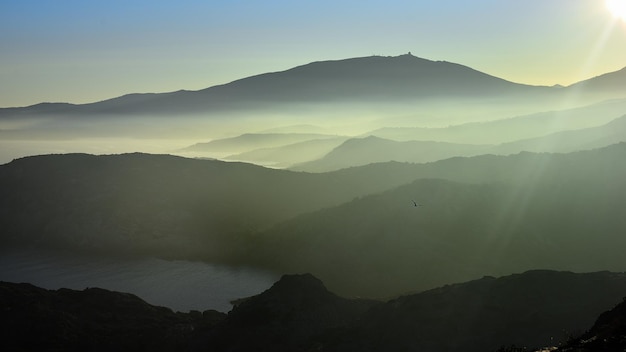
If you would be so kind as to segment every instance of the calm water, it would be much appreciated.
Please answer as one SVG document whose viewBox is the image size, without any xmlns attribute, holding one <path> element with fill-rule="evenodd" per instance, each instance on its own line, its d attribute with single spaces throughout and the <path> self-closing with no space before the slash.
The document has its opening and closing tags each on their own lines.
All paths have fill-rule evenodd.
<svg viewBox="0 0 626 352">
<path fill-rule="evenodd" d="M 0 281 L 17 282 L 27 282 L 37 286 L 49 289 L 67 288 L 80 289 L 95 287 L 134 294 L 151 304 L 168 307 L 176 311 L 203 310 L 211 309 L 226 312 L 231 309 L 230 300 L 258 294 L 269 288 L 280 277 L 276 274 L 248 268 L 240 268 L 211 264 L 178 260 L 172 261 L 157 259 L 119 259 L 100 257 L 90 257 L 38 251 L 21 251 L 13 253 L 0 253 Z"/>
</svg>

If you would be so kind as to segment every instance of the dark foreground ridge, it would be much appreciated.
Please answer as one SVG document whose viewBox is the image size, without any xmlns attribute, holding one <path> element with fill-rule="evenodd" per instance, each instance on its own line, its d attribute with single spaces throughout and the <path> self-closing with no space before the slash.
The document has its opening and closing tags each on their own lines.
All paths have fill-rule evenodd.
<svg viewBox="0 0 626 352">
<path fill-rule="evenodd" d="M 213 311 L 181 313 L 150 305 L 133 295 L 92 288 L 79 291 L 66 289 L 46 290 L 28 284 L 0 283 L 0 334 L 4 351 L 33 350 L 119 351 L 124 350 L 179 351 L 475 351 L 517 350 L 562 345 L 561 350 L 570 351 L 622 350 L 626 345 L 626 307 L 624 302 L 609 311 L 626 294 L 626 275 L 607 272 L 580 274 L 550 271 L 531 271 L 500 278 L 488 277 L 401 297 L 385 303 L 367 300 L 342 298 L 328 291 L 321 281 L 309 274 L 284 276 L 269 289 L 258 295 L 239 301 L 228 314 Z"/>
</svg>

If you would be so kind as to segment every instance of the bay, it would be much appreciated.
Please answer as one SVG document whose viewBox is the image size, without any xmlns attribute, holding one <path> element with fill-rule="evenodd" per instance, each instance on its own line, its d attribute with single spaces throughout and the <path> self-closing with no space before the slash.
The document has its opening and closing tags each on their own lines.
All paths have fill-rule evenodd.
<svg viewBox="0 0 626 352">
<path fill-rule="evenodd" d="M 280 278 L 278 274 L 251 268 L 234 267 L 203 262 L 149 258 L 136 259 L 78 255 L 70 253 L 34 250 L 22 250 L 0 253 L 0 281 L 14 282 L 19 283 L 24 282 L 48 289 L 68 288 L 80 290 L 90 287 L 97 287 L 109 290 L 135 294 L 152 305 L 169 307 L 175 311 L 186 312 L 192 310 L 204 311 L 210 309 L 227 312 L 232 308 L 230 301 L 258 294 L 269 288 Z"/>
</svg>

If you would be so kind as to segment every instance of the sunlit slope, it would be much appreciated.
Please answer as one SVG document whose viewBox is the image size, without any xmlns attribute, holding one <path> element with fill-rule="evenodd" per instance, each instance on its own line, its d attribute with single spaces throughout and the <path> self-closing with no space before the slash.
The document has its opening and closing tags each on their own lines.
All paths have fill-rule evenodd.
<svg viewBox="0 0 626 352">
<path fill-rule="evenodd" d="M 509 157 L 458 158 L 426 165 L 420 175 L 447 178 L 457 181 L 424 178 L 390 191 L 357 199 L 345 204 L 298 217 L 258 235 L 250 250 L 261 264 L 282 270 L 311 272 L 323 279 L 331 288 L 345 294 L 391 295 L 410 290 L 419 290 L 484 275 L 500 275 L 536 268 L 544 268 L 581 271 L 626 269 L 623 249 L 626 244 L 626 221 L 624 217 L 626 210 L 626 143 L 603 149 L 560 155 L 526 153 Z M 413 199 L 424 206 L 414 206 Z"/>
</svg>

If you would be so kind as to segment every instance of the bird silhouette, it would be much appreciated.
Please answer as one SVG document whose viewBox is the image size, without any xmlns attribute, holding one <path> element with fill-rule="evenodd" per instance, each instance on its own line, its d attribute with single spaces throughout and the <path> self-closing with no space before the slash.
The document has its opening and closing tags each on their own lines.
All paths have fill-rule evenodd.
<svg viewBox="0 0 626 352">
<path fill-rule="evenodd" d="M 422 205 L 424 204 L 419 204 L 417 203 L 413 200 L 414 207 L 424 206 Z"/>
</svg>

